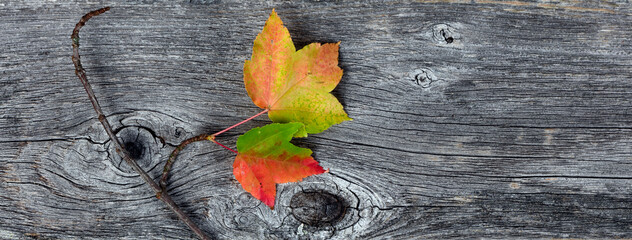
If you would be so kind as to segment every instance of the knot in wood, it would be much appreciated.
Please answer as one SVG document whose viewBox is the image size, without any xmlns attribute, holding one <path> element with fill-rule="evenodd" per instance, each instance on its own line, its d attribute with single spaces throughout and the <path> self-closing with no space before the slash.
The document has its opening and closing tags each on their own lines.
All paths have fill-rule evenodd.
<svg viewBox="0 0 632 240">
<path fill-rule="evenodd" d="M 307 225 L 314 226 L 332 225 L 344 217 L 347 208 L 344 200 L 337 196 L 326 192 L 299 192 L 292 197 L 290 204 L 292 215 L 299 221 Z"/>
<path fill-rule="evenodd" d="M 431 86 L 431 84 L 437 80 L 437 79 L 433 72 L 428 69 L 422 68 L 423 69 L 418 69 L 411 72 L 409 74 L 410 79 L 414 84 L 423 88 L 427 88 Z"/>
<path fill-rule="evenodd" d="M 441 45 L 449 45 L 454 43 L 458 40 L 460 39 L 460 34 L 458 34 L 457 29 L 450 25 L 446 24 L 437 24 L 433 26 L 432 31 L 433 38 L 434 42 L 435 42 Z"/>
<path fill-rule="evenodd" d="M 160 139 L 151 129 L 140 126 L 132 126 L 128 127 L 124 127 L 120 129 L 115 133 L 120 140 L 122 146 L 132 159 L 136 161 L 142 168 L 147 168 L 153 165 L 154 158 L 152 155 L 156 154 L 159 148 Z M 115 166 L 121 171 L 129 173 L 135 172 L 126 164 L 121 164 L 123 160 L 116 153 L 112 159 Z M 115 150 L 113 145 L 109 146 L 113 151 Z"/>
<path fill-rule="evenodd" d="M 128 152 L 130 157 L 135 160 L 140 159 L 143 155 L 145 152 L 145 147 L 142 142 L 136 141 L 128 141 L 123 143 L 123 148 Z"/>
</svg>

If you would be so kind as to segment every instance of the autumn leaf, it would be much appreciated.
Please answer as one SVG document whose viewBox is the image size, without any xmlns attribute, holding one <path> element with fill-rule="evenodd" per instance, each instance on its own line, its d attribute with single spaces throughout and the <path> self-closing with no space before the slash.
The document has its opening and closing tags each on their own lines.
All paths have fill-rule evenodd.
<svg viewBox="0 0 632 240">
<path fill-rule="evenodd" d="M 298 147 L 290 143 L 294 135 L 305 126 L 301 123 L 294 122 L 284 124 L 276 123 L 270 124 L 263 127 L 253 129 L 238 138 L 237 145 L 238 154 L 233 165 L 233 173 L 244 189 L 273 209 L 275 201 L 276 189 L 276 184 L 299 181 L 308 176 L 323 173 L 326 171 L 311 157 L 312 151 L 308 149 Z"/>
<path fill-rule="evenodd" d="M 333 125 L 351 119 L 347 115 L 339 101 L 330 93 L 340 82 L 343 72 L 338 65 L 338 55 L 339 43 L 330 43 L 326 44 L 312 43 L 297 51 L 292 41 L 289 33 L 274 10 L 273 10 L 263 29 L 254 42 L 251 60 L 246 60 L 244 66 L 244 82 L 249 96 L 258 107 L 269 110 L 268 116 L 274 122 L 300 122 L 304 124 L 306 132 L 312 134 L 321 132 Z"/>
</svg>

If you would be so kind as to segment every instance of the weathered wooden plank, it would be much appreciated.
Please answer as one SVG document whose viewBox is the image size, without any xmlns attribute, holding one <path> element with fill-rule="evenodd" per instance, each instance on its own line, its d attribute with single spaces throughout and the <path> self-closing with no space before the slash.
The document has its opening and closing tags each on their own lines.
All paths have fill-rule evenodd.
<svg viewBox="0 0 632 240">
<path fill-rule="evenodd" d="M 249 58 L 253 40 L 273 7 L 277 9 L 299 48 L 311 42 L 341 42 L 340 64 L 346 73 L 335 93 L 353 120 L 296 143 L 310 148 L 329 173 L 308 178 L 302 183 L 280 185 L 276 210 L 271 210 L 245 193 L 231 175 L 232 154 L 209 144 L 197 143 L 187 148 L 175 164 L 168 191 L 209 235 L 224 239 L 246 238 L 335 239 L 358 238 L 544 237 L 597 238 L 632 237 L 632 179 L 630 162 L 632 158 L 632 81 L 632 5 L 627 1 L 454 1 L 322 2 L 287 2 L 205 1 L 112 3 L 112 11 L 91 20 L 81 32 L 82 60 L 106 114 L 145 170 L 158 179 L 164 160 L 177 143 L 189 137 L 224 128 L 257 112 L 242 86 L 242 63 Z M 0 72 L 0 238 L 148 238 L 189 239 L 195 237 L 153 195 L 150 189 L 115 155 L 73 71 L 69 36 L 75 23 L 84 13 L 105 5 L 91 2 L 5 1 L 0 9 Z M 223 136 L 227 145 L 233 145 L 239 134 L 269 121 L 261 118 Z"/>
</svg>

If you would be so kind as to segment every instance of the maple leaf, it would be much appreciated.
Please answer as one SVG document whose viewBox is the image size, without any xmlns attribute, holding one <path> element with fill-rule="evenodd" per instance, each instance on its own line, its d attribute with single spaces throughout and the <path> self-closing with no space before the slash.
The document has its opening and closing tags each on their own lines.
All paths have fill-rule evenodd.
<svg viewBox="0 0 632 240">
<path fill-rule="evenodd" d="M 251 60 L 246 60 L 244 66 L 244 82 L 249 96 L 258 107 L 269 110 L 268 115 L 273 122 L 300 122 L 304 124 L 306 132 L 312 134 L 321 132 L 333 125 L 352 119 L 348 117 L 339 101 L 330 93 L 340 82 L 343 72 L 338 65 L 338 55 L 339 43 L 330 43 L 326 44 L 312 43 L 297 52 L 289 33 L 274 10 L 273 10 L 262 31 L 255 39 Z"/>
<path fill-rule="evenodd" d="M 235 159 L 233 166 L 233 173 L 244 189 L 255 197 L 260 200 L 273 209 L 275 200 L 276 190 L 276 184 L 299 181 L 308 176 L 326 172 L 311 156 L 312 152 L 310 149 L 302 148 L 295 146 L 289 142 L 297 132 L 304 128 L 304 124 L 296 122 L 283 124 L 277 123 L 270 124 L 259 128 L 254 128 L 238 138 L 237 145 L 238 154 Z"/>
</svg>

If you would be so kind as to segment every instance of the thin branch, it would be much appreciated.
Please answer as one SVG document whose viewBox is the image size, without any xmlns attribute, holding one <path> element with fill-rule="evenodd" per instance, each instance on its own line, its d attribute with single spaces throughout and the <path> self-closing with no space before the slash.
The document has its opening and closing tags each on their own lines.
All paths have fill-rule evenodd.
<svg viewBox="0 0 632 240">
<path fill-rule="evenodd" d="M 162 190 L 165 191 L 169 174 L 169 172 L 179 153 L 185 146 L 191 143 L 199 141 L 207 140 L 211 141 L 224 148 L 236 154 L 239 153 L 238 152 L 220 143 L 215 140 L 215 136 L 219 135 L 251 120 L 259 116 L 268 112 L 270 110 L 266 109 L 265 110 L 250 117 L 240 122 L 218 132 L 214 134 L 210 135 L 204 134 L 187 139 L 182 142 L 173 150 L 164 166 L 162 176 L 159 182 Z"/>
<path fill-rule="evenodd" d="M 161 188 L 163 192 L 166 192 L 166 182 L 168 178 L 168 174 L 171 169 L 172 165 L 180 151 L 187 145 L 194 142 L 206 140 L 211 137 L 212 136 L 207 134 L 203 134 L 198 136 L 187 139 L 182 142 L 173 150 L 164 166 L 162 176 L 159 182 Z"/>
<path fill-rule="evenodd" d="M 159 199 L 166 203 L 170 210 L 172 210 L 196 235 L 202 239 L 211 239 L 202 232 L 202 231 L 176 204 L 166 192 L 162 192 L 161 189 L 147 173 L 130 157 L 128 152 L 123 148 L 120 142 L 113 132 L 111 126 L 103 112 L 89 83 L 84 69 L 81 64 L 79 53 L 79 31 L 89 19 L 110 10 L 109 6 L 85 14 L 76 25 L 71 36 L 73 49 L 73 53 L 72 60 L 75 66 L 75 73 L 81 81 L 86 91 L 100 122 L 103 126 L 106 132 L 116 147 L 116 151 L 127 164 L 131 166 L 154 191 Z"/>
</svg>

